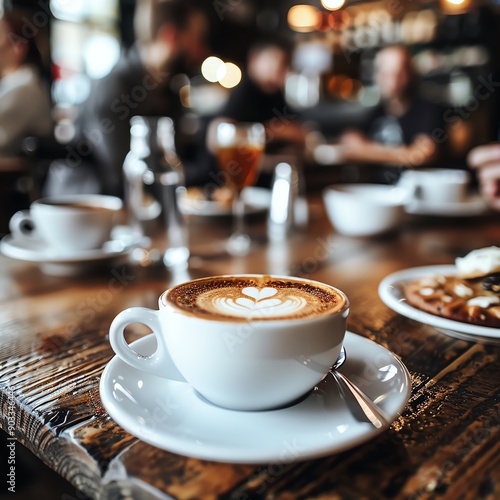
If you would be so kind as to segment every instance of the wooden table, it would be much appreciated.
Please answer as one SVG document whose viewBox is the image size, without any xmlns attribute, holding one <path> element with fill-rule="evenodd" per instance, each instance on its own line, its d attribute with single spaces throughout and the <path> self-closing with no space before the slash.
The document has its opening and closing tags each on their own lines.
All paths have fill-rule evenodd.
<svg viewBox="0 0 500 500">
<path fill-rule="evenodd" d="M 227 237 L 228 221 L 191 220 L 193 261 L 189 272 L 172 275 L 162 268 L 119 265 L 97 274 L 73 278 L 59 278 L 42 275 L 35 266 L 0 258 L 0 400 L 2 429 L 13 431 L 15 438 L 76 487 L 93 498 L 272 499 L 379 499 L 383 498 L 414 499 L 444 498 L 489 499 L 500 498 L 500 348 L 451 338 L 431 328 L 400 316 L 384 306 L 377 294 L 377 285 L 386 274 L 412 266 L 451 263 L 457 255 L 500 242 L 500 225 L 496 216 L 467 220 L 411 219 L 399 232 L 376 239 L 353 239 L 334 234 L 326 218 L 320 201 L 311 203 L 311 222 L 306 231 L 291 237 L 286 243 L 266 243 L 262 235 L 264 221 L 256 219 L 250 227 L 259 241 L 251 257 L 232 259 L 210 249 L 210 242 Z M 245 272 L 294 274 L 334 284 L 348 293 L 352 306 L 348 329 L 384 345 L 401 358 L 411 372 L 413 389 L 407 408 L 386 432 L 358 447 L 327 458 L 284 464 L 279 471 L 269 465 L 232 465 L 194 459 L 169 453 L 139 441 L 113 422 L 101 404 L 98 388 L 100 374 L 113 355 L 106 335 L 112 318 L 127 306 L 140 305 L 155 308 L 158 295 L 171 284 L 189 277 Z M 15 417 L 15 426 L 8 430 L 8 415 Z M 128 336 L 130 340 L 143 334 L 138 328 Z"/>
</svg>

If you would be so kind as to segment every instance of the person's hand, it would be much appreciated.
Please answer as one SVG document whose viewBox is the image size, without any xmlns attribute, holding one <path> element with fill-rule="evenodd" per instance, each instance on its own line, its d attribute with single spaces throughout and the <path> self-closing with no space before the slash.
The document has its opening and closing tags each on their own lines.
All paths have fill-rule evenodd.
<svg viewBox="0 0 500 500">
<path fill-rule="evenodd" d="M 470 166 L 477 170 L 481 193 L 484 198 L 493 209 L 500 210 L 500 142 L 479 146 L 471 150 L 467 159 Z"/>
</svg>

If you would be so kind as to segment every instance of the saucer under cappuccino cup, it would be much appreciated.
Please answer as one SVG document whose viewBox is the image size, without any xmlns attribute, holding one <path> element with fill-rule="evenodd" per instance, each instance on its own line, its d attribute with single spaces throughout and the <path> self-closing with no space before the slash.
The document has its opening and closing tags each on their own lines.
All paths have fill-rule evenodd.
<svg viewBox="0 0 500 500">
<path fill-rule="evenodd" d="M 25 210 L 15 213 L 10 221 L 9 226 L 12 234 L 18 238 L 33 238 L 40 239 L 56 251 L 65 252 L 81 251 L 100 248 L 109 239 L 117 214 L 122 207 L 122 202 L 118 197 L 102 195 L 63 195 L 39 199 L 32 203 L 29 210 Z"/>
<path fill-rule="evenodd" d="M 330 285 L 306 279 L 263 275 L 235 275 L 202 278 L 177 285 L 163 293 L 159 299 L 159 310 L 137 307 L 130 308 L 118 314 L 110 328 L 110 342 L 113 349 L 122 360 L 136 369 L 149 372 L 159 376 L 189 383 L 202 396 L 216 405 L 237 410 L 261 410 L 277 408 L 291 403 L 307 393 L 320 381 L 337 359 L 344 340 L 349 303 L 344 293 Z M 141 323 L 150 327 L 157 339 L 157 351 L 149 357 L 140 356 L 125 342 L 124 329 L 132 323 Z"/>
</svg>

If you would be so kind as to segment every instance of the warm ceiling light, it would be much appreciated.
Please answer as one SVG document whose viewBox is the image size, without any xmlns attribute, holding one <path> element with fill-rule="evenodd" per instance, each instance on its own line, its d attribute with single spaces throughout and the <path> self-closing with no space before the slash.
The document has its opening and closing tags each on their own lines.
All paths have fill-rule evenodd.
<svg viewBox="0 0 500 500">
<path fill-rule="evenodd" d="M 215 82 L 219 81 L 221 68 L 224 69 L 224 62 L 219 58 L 214 56 L 210 56 L 202 63 L 201 70 L 203 76 L 207 81 L 211 82 Z"/>
<path fill-rule="evenodd" d="M 242 77 L 242 73 L 240 69 L 236 64 L 228 62 L 229 63 L 225 63 L 223 75 L 221 70 L 220 72 L 221 74 L 219 80 L 220 85 L 224 87 L 229 89 L 237 86 L 240 82 Z"/>
<path fill-rule="evenodd" d="M 320 12 L 316 7 L 309 5 L 297 5 L 290 8 L 288 12 L 287 19 L 290 28 L 299 32 L 310 32 L 315 30 L 320 20 Z"/>
<path fill-rule="evenodd" d="M 472 0 L 440 0 L 441 7 L 446 14 L 460 14 L 465 12 L 470 6 Z"/>
<path fill-rule="evenodd" d="M 343 7 L 345 3 L 345 0 L 321 0 L 321 3 L 325 9 L 330 10 L 337 10 Z"/>
</svg>

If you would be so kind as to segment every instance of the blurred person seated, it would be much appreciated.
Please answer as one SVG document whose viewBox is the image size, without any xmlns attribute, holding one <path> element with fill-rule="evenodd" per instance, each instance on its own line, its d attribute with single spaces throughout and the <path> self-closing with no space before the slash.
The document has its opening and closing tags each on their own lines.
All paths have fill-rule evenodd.
<svg viewBox="0 0 500 500">
<path fill-rule="evenodd" d="M 442 114 L 439 107 L 417 97 L 418 78 L 412 66 L 411 55 L 404 46 L 387 46 L 378 52 L 374 61 L 374 79 L 380 91 L 381 103 L 375 110 L 366 131 L 352 130 L 346 131 L 340 138 L 343 160 L 354 161 L 396 166 L 419 167 L 433 162 L 438 156 L 439 149 L 438 144 L 432 137 L 433 130 L 442 130 Z"/>
<path fill-rule="evenodd" d="M 5 13 L 0 20 L 0 158 L 0 170 L 6 170 L 2 166 L 10 164 L 4 157 L 21 156 L 23 141 L 27 136 L 34 136 L 42 138 L 50 137 L 53 129 L 53 124 L 51 116 L 51 102 L 49 89 L 41 74 L 43 65 L 40 53 L 35 43 L 35 37 L 25 37 L 23 33 L 24 23 L 23 19 L 24 13 L 12 10 Z"/>
<path fill-rule="evenodd" d="M 193 66 L 201 61 L 204 55 L 208 24 L 204 13 L 187 0 L 154 0 L 137 4 L 140 10 L 143 3 L 146 7 L 136 14 L 136 29 L 142 30 L 136 44 L 124 54 L 109 75 L 96 82 L 88 100 L 83 106 L 80 122 L 80 145 L 86 142 L 88 147 L 75 149 L 89 149 L 89 155 L 70 159 L 73 163 L 88 169 L 88 175 L 97 177 L 99 192 L 123 196 L 122 165 L 130 146 L 130 118 L 135 115 L 150 116 L 169 116 L 177 123 L 182 111 L 179 95 L 171 87 L 172 78 L 179 73 L 188 73 Z M 149 24 L 150 37 L 143 35 L 149 28 L 143 26 L 144 21 Z"/>
<path fill-rule="evenodd" d="M 500 210 L 500 142 L 496 142 L 475 147 L 470 152 L 467 159 L 470 166 L 476 170 L 481 194 L 487 203 L 496 210 Z"/>
<path fill-rule="evenodd" d="M 8 232 L 8 221 L 16 211 L 28 207 L 33 198 L 37 197 L 39 187 L 32 166 L 31 159 L 26 157 L 23 150 L 24 140 L 29 136 L 35 136 L 43 140 L 51 136 L 53 129 L 49 84 L 44 80 L 44 65 L 34 37 L 26 37 L 23 32 L 27 13 L 18 9 L 9 9 L 0 20 L 0 204 L 0 234 Z"/>
<path fill-rule="evenodd" d="M 289 107 L 285 100 L 284 91 L 285 80 L 290 67 L 293 46 L 286 38 L 270 37 L 257 41 L 250 49 L 248 55 L 245 75 L 241 82 L 231 93 L 224 107 L 216 118 L 209 125 L 207 135 L 207 142 L 210 150 L 213 151 L 214 135 L 217 124 L 223 121 L 248 122 L 259 122 L 264 124 L 266 131 L 267 148 L 277 149 L 281 146 L 289 144 L 303 146 L 305 139 L 305 130 L 296 119 L 296 115 Z"/>
</svg>

